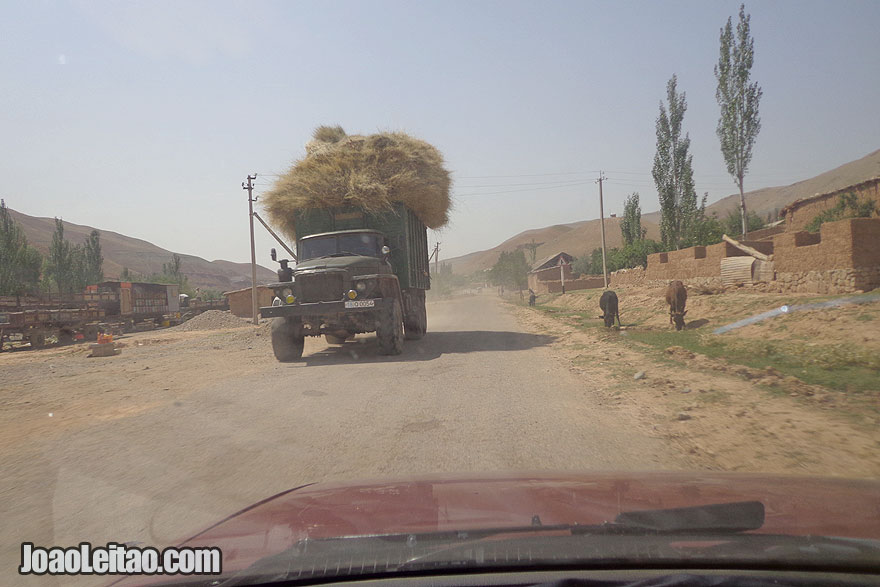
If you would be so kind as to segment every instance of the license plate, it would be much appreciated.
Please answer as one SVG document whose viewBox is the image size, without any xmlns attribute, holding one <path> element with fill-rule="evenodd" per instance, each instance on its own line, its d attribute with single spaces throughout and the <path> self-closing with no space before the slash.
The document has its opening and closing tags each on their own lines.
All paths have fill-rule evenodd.
<svg viewBox="0 0 880 587">
<path fill-rule="evenodd" d="M 343 306 L 347 309 L 354 308 L 367 308 L 375 306 L 375 300 L 369 299 L 371 300 L 361 300 L 345 301 Z"/>
</svg>

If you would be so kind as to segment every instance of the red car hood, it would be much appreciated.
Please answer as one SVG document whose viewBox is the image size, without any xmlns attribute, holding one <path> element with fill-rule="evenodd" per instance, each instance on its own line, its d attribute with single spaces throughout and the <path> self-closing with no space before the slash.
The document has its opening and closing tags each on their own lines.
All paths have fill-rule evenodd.
<svg viewBox="0 0 880 587">
<path fill-rule="evenodd" d="M 250 506 L 185 541 L 181 545 L 221 547 L 224 574 L 247 567 L 259 559 L 283 551 L 302 539 L 375 534 L 527 526 L 539 515 L 542 524 L 597 524 L 613 520 L 620 512 L 672 508 L 755 500 L 765 505 L 765 522 L 759 533 L 832 536 L 880 539 L 880 481 L 726 474 L 635 473 L 631 474 L 561 474 L 452 477 L 429 477 L 397 481 L 314 484 L 292 489 Z"/>
</svg>

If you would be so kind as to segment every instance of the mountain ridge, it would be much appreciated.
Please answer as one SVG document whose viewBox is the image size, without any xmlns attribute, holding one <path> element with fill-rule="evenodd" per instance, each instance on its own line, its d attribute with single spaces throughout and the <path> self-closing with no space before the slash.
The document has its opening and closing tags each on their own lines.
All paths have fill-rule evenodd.
<svg viewBox="0 0 880 587">
<path fill-rule="evenodd" d="M 536 258 L 541 259 L 563 251 L 576 256 L 586 254 L 601 245 L 601 232 L 599 219 L 575 221 L 538 228 L 527 229 L 510 237 L 495 247 L 443 260 L 450 265 L 455 273 L 466 275 L 492 267 L 502 252 L 516 250 L 532 240 L 545 243 L 537 250 Z M 860 158 L 814 176 L 785 186 L 764 187 L 745 193 L 747 210 L 755 212 L 763 218 L 769 213 L 774 213 L 793 201 L 846 187 L 880 175 L 880 148 Z M 739 193 L 722 198 L 706 206 L 707 214 L 715 213 L 722 220 L 730 211 L 739 211 Z M 619 225 L 620 217 L 605 218 L 606 246 L 610 248 L 621 246 L 622 240 Z M 642 227 L 647 229 L 647 238 L 659 240 L 660 211 L 654 211 L 641 214 Z"/>
<path fill-rule="evenodd" d="M 174 253 L 144 239 L 128 236 L 114 231 L 97 228 L 101 235 L 101 241 L 105 278 L 114 279 L 119 277 L 124 267 L 137 274 L 145 276 L 161 272 L 163 264 L 168 263 Z M 194 255 L 179 253 L 183 272 L 193 287 L 229 291 L 251 286 L 251 264 L 220 260 L 210 261 Z M 21 225 L 29 244 L 45 255 L 48 251 L 55 228 L 55 218 L 31 216 L 9 208 L 10 216 Z M 74 244 L 82 243 L 95 228 L 62 220 L 66 239 Z M 259 284 L 276 280 L 276 273 L 267 268 L 257 265 L 257 277 Z"/>
</svg>

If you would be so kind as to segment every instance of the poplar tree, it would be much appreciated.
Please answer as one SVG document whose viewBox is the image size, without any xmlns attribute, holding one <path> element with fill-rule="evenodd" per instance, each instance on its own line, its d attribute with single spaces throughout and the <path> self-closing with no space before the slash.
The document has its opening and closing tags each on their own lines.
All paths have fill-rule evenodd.
<svg viewBox="0 0 880 587">
<path fill-rule="evenodd" d="M 754 59 L 754 44 L 750 32 L 750 17 L 741 5 L 735 34 L 730 17 L 720 35 L 720 58 L 714 70 L 717 82 L 716 97 L 720 110 L 717 132 L 728 171 L 733 178 L 740 192 L 742 235 L 746 236 L 748 229 L 746 203 L 744 197 L 744 178 L 748 170 L 755 141 L 761 127 L 759 108 L 762 91 L 757 82 L 750 82 L 750 74 Z"/>
</svg>

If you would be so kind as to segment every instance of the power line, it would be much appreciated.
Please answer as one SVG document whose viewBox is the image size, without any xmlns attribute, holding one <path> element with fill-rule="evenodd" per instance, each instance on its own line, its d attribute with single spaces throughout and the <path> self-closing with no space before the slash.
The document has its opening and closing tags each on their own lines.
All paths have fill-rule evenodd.
<svg viewBox="0 0 880 587">
<path fill-rule="evenodd" d="M 573 187 L 592 183 L 592 179 L 588 181 L 579 181 L 562 185 L 559 185 L 543 187 L 528 188 L 512 190 L 508 190 L 493 192 L 472 193 L 462 194 L 455 194 L 456 197 L 482 196 L 495 195 L 499 195 L 511 193 L 533 191 L 539 190 L 554 189 L 565 187 Z"/>
<path fill-rule="evenodd" d="M 594 171 L 580 171 L 578 172 L 569 172 L 547 173 L 523 174 L 498 175 L 476 176 L 465 176 L 459 177 L 456 179 L 492 179 L 516 177 L 530 177 L 549 176 L 572 175 L 587 175 L 597 173 Z"/>
<path fill-rule="evenodd" d="M 456 187 L 462 188 L 475 189 L 497 187 L 535 186 L 548 186 L 556 184 L 564 184 L 580 180 L 563 180 L 561 181 L 535 182 L 529 183 L 496 184 L 473 185 L 459 186 Z"/>
</svg>

